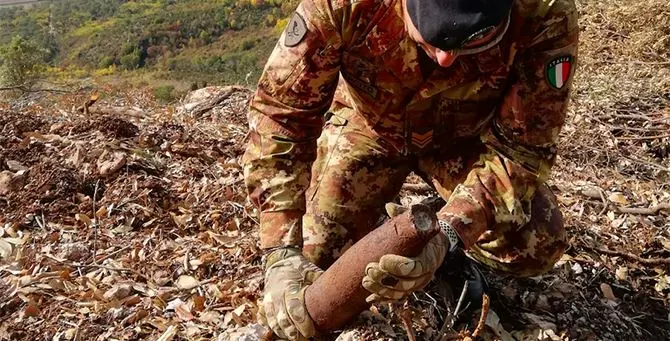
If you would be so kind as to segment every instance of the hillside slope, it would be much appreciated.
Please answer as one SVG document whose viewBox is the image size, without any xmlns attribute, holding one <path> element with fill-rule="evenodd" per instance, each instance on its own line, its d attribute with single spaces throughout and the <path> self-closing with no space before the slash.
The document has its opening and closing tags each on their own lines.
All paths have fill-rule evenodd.
<svg viewBox="0 0 670 341">
<path fill-rule="evenodd" d="M 16 7 L 0 8 L 0 29 L 4 34 L 0 38 L 0 46 L 9 42 L 13 36 L 19 35 L 37 42 L 45 51 L 46 61 L 53 66 L 52 73 L 67 71 L 72 75 L 112 74 L 124 70 L 138 70 L 158 72 L 165 77 L 190 80 L 207 80 L 218 83 L 240 83 L 251 79 L 255 81 L 260 74 L 263 64 L 273 46 L 287 16 L 297 1 L 225 0 L 178 0 L 174 1 L 156 0 L 131 1 L 117 0 L 60 0 L 27 8 Z"/>
</svg>

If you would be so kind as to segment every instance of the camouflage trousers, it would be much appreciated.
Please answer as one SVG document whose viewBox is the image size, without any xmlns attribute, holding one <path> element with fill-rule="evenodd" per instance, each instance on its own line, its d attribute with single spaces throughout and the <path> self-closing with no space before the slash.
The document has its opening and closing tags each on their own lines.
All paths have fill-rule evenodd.
<svg viewBox="0 0 670 341">
<path fill-rule="evenodd" d="M 384 212 L 384 204 L 393 200 L 399 192 L 407 176 L 413 172 L 425 179 L 446 200 L 457 185 L 465 180 L 472 166 L 487 149 L 478 139 L 461 141 L 445 149 L 419 156 L 403 156 L 374 133 L 361 122 L 330 116 L 319 139 L 317 157 L 312 167 L 312 174 L 310 186 L 306 194 L 307 206 L 303 221 L 304 255 L 322 269 L 327 268 L 347 249 L 377 226 Z M 534 276 L 545 272 L 550 269 L 563 253 L 566 247 L 565 233 L 555 197 L 547 187 L 543 185 L 536 191 L 530 222 L 523 226 L 512 226 L 508 223 L 495 224 L 482 234 L 474 245 L 467 250 L 470 257 L 494 270 L 518 276 Z"/>
</svg>

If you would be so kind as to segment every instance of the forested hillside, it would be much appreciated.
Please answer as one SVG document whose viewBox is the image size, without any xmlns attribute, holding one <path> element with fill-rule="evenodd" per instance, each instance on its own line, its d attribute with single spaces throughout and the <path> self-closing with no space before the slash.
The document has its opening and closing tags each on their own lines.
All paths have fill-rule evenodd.
<svg viewBox="0 0 670 341">
<path fill-rule="evenodd" d="M 36 46 L 51 74 L 65 73 L 69 76 L 106 75 L 126 71 L 154 72 L 159 77 L 194 81 L 201 80 L 216 83 L 236 83 L 253 82 L 257 77 L 285 22 L 285 18 L 295 6 L 296 1 L 262 0 L 146 0 L 134 1 L 112 0 L 58 0 L 27 7 L 18 6 L 0 7 L 0 47 L 5 47 L 19 37 Z"/>
</svg>

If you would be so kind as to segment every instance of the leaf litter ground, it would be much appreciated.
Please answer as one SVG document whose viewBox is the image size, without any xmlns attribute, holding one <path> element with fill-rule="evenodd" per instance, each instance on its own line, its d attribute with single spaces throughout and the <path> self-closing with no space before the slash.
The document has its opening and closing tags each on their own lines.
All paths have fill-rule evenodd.
<svg viewBox="0 0 670 341">
<path fill-rule="evenodd" d="M 235 339 L 233 331 L 254 322 L 262 281 L 254 210 L 246 203 L 240 159 L 246 136 L 245 108 L 252 91 L 237 87 L 200 89 L 176 106 L 158 106 L 148 90 L 121 90 L 102 85 L 94 90 L 104 96 L 88 110 L 76 110 L 89 99 L 90 91 L 63 95 L 33 94 L 0 106 L 0 293 L 0 340 L 192 340 Z M 521 340 L 670 340 L 670 135 L 670 30 L 670 5 L 658 0 L 633 5 L 623 1 L 579 1 L 582 31 L 579 72 L 566 126 L 561 137 L 561 153 L 550 183 L 559 198 L 570 240 L 570 249 L 549 274 L 521 280 L 487 272 L 492 289 L 491 306 L 503 330 L 488 329 L 484 339 Z M 376 306 L 358 320 L 364 325 L 347 331 L 339 339 L 403 339 L 410 329 L 420 340 L 435 339 L 447 313 L 438 287 L 432 286 L 425 292 L 412 296 L 404 307 Z M 414 176 L 402 194 L 404 203 L 414 202 L 430 194 Z"/>
</svg>

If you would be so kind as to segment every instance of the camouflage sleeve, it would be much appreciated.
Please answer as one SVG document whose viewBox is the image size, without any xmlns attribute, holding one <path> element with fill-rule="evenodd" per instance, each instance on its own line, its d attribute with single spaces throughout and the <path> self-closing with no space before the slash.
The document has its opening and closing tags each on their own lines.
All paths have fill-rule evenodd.
<svg viewBox="0 0 670 341">
<path fill-rule="evenodd" d="M 293 15 L 268 60 L 258 84 L 257 90 L 251 102 L 248 117 L 250 130 L 249 141 L 243 159 L 245 181 L 250 200 L 260 212 L 260 239 L 262 248 L 293 245 L 302 247 L 302 233 L 301 220 L 305 210 L 304 193 L 309 184 L 310 168 L 315 156 L 315 142 L 321 132 L 323 117 L 331 102 L 338 80 L 340 57 L 340 36 L 328 0 L 303 0 Z"/>
<path fill-rule="evenodd" d="M 456 187 L 447 204 L 439 213 L 439 217 L 452 225 L 459 233 L 466 247 L 470 247 L 494 224 L 509 223 L 513 226 L 523 226 L 530 221 L 530 203 L 538 186 L 546 180 L 555 159 L 557 138 L 564 123 L 570 88 L 570 81 L 573 76 L 577 54 L 578 30 L 576 9 L 572 0 L 560 0 L 556 1 L 540 0 L 531 2 L 540 7 L 525 9 L 535 13 L 526 22 L 535 34 L 527 43 L 520 44 L 512 68 L 512 82 L 490 127 L 481 137 L 488 150 L 470 172 L 464 182 Z M 520 3 L 532 1 L 524 0 Z"/>
</svg>

